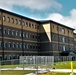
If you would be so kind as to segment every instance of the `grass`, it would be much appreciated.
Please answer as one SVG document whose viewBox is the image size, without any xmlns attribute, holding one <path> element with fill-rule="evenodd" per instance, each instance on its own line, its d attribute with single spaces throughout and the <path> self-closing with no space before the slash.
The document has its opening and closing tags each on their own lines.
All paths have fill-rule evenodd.
<svg viewBox="0 0 76 75">
<path fill-rule="evenodd" d="M 54 63 L 54 67 L 57 69 L 70 69 L 71 64 L 69 63 L 72 61 L 66 61 L 64 62 L 56 62 Z M 23 67 L 23 65 L 19 64 L 21 65 L 17 64 L 19 65 L 15 64 L 17 65 L 1 65 L 0 67 L 3 68 L 14 68 L 19 67 Z M 73 61 L 73 64 L 75 70 L 76 68 L 76 61 Z M 44 66 L 47 68 L 52 68 L 51 64 L 48 66 Z M 25 68 L 26 67 L 30 66 L 30 64 L 24 64 Z M 32 64 L 31 64 L 31 66 L 36 66 Z M 41 66 L 40 64 L 39 66 Z"/>
<path fill-rule="evenodd" d="M 31 71 L 31 70 L 23 71 L 23 70 L 17 70 L 15 71 L 15 70 L 8 70 L 8 71 L 6 70 L 6 71 L 1 71 L 1 75 L 24 75 L 25 74 L 31 73 L 36 71 Z M 56 69 L 70 69 L 71 68 L 71 61 L 65 61 L 65 62 L 56 62 L 54 63 L 54 66 Z M 46 74 L 40 74 L 40 75 L 70 75 L 70 73 L 52 73 L 52 72 L 46 73 Z M 1 68 L 15 68 L 23 65 L 1 65 Z M 73 67 L 74 67 L 74 69 L 76 69 L 76 61 L 73 61 Z M 52 68 L 50 63 L 50 66 L 47 66 L 46 68 Z M 26 64 L 24 66 L 31 66 L 29 64 Z M 33 66 L 35 66 L 34 64 Z M 76 75 L 75 73 L 74 75 Z M 31 65 L 32 65 L 32 64 Z M 40 65 L 39 65 L 40 66 Z M 44 67 L 45 67 L 45 66 Z"/>
<path fill-rule="evenodd" d="M 71 62 L 69 61 L 65 61 L 67 62 L 59 62 L 54 64 L 54 67 L 57 69 L 70 69 L 71 67 Z M 73 61 L 73 68 L 76 69 L 76 61 Z"/>
<path fill-rule="evenodd" d="M 41 75 L 70 75 L 70 73 L 60 73 L 48 72 L 50 73 L 40 74 Z M 74 75 L 76 75 L 75 73 Z"/>
<path fill-rule="evenodd" d="M 26 71 L 20 70 L 7 70 L 5 71 L 1 71 L 1 75 L 22 75 L 35 72 L 36 71 L 26 70 L 28 71 L 24 70 Z"/>
</svg>

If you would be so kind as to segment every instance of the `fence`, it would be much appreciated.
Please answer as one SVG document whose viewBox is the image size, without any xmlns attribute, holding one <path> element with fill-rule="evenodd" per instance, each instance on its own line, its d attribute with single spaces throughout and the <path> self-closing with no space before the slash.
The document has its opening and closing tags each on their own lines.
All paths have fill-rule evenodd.
<svg viewBox="0 0 76 75">
<path fill-rule="evenodd" d="M 66 56 L 62 57 L 56 56 L 57 57 L 51 56 L 20 56 L 20 59 L 6 60 L 0 61 L 0 75 L 20 75 L 21 72 L 21 75 L 26 75 L 26 73 L 31 73 L 31 72 L 36 74 L 37 75 L 40 73 L 46 72 L 50 70 L 51 69 L 58 68 L 62 69 L 62 68 L 66 69 L 64 68 L 68 68 L 67 66 L 69 63 L 69 67 L 70 69 L 70 61 L 72 61 L 73 60 L 75 64 L 76 62 L 75 63 L 76 57 L 68 56 L 68 57 Z M 64 67 L 60 67 L 61 66 L 63 66 L 64 64 Z"/>
</svg>

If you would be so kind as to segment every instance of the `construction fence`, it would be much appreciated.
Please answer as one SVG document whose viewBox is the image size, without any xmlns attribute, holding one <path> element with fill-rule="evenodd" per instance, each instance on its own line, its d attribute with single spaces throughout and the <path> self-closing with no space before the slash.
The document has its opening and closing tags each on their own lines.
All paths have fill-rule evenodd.
<svg viewBox="0 0 76 75">
<path fill-rule="evenodd" d="M 60 56 L 62 57 L 56 56 L 57 57 L 51 56 L 20 56 L 20 58 L 19 59 L 7 60 L 0 61 L 0 75 L 20 75 L 21 72 L 23 75 L 27 75 L 25 74 L 28 73 L 32 72 L 36 74 L 36 75 L 40 75 L 38 74 L 49 71 L 50 69 L 54 69 L 57 68 L 58 65 L 63 65 L 61 64 L 62 62 L 64 66 L 65 65 L 69 63 L 71 62 L 69 61 L 76 61 L 76 57 L 68 56 Z"/>
</svg>

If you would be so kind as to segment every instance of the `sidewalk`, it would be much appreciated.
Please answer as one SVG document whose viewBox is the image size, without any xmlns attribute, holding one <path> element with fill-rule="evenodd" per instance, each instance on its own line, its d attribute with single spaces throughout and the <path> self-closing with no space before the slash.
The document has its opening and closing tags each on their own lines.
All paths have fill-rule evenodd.
<svg viewBox="0 0 76 75">
<path fill-rule="evenodd" d="M 50 69 L 50 72 L 62 72 L 67 73 L 71 72 L 71 69 Z M 73 73 L 76 73 L 76 69 L 72 70 L 75 72 Z"/>
</svg>

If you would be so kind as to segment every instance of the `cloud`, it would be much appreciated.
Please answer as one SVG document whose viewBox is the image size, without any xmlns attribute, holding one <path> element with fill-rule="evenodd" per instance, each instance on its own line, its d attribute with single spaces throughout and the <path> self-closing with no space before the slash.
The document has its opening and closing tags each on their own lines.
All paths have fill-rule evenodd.
<svg viewBox="0 0 76 75">
<path fill-rule="evenodd" d="M 20 6 L 24 6 L 23 7 L 37 10 L 41 10 L 50 9 L 50 6 L 52 8 L 61 9 L 62 7 L 62 5 L 55 0 L 10 0 L 4 1 L 6 0 L 0 0 L 0 8 L 9 9 L 9 10 L 13 8 L 14 5 Z"/>
<path fill-rule="evenodd" d="M 68 16 L 64 16 L 58 13 L 53 13 L 49 14 L 49 16 L 45 19 L 50 20 L 52 20 L 60 23 L 65 25 L 76 29 L 76 9 L 72 9 L 69 13 L 71 14 Z M 76 33 L 76 30 L 75 31 Z"/>
</svg>

